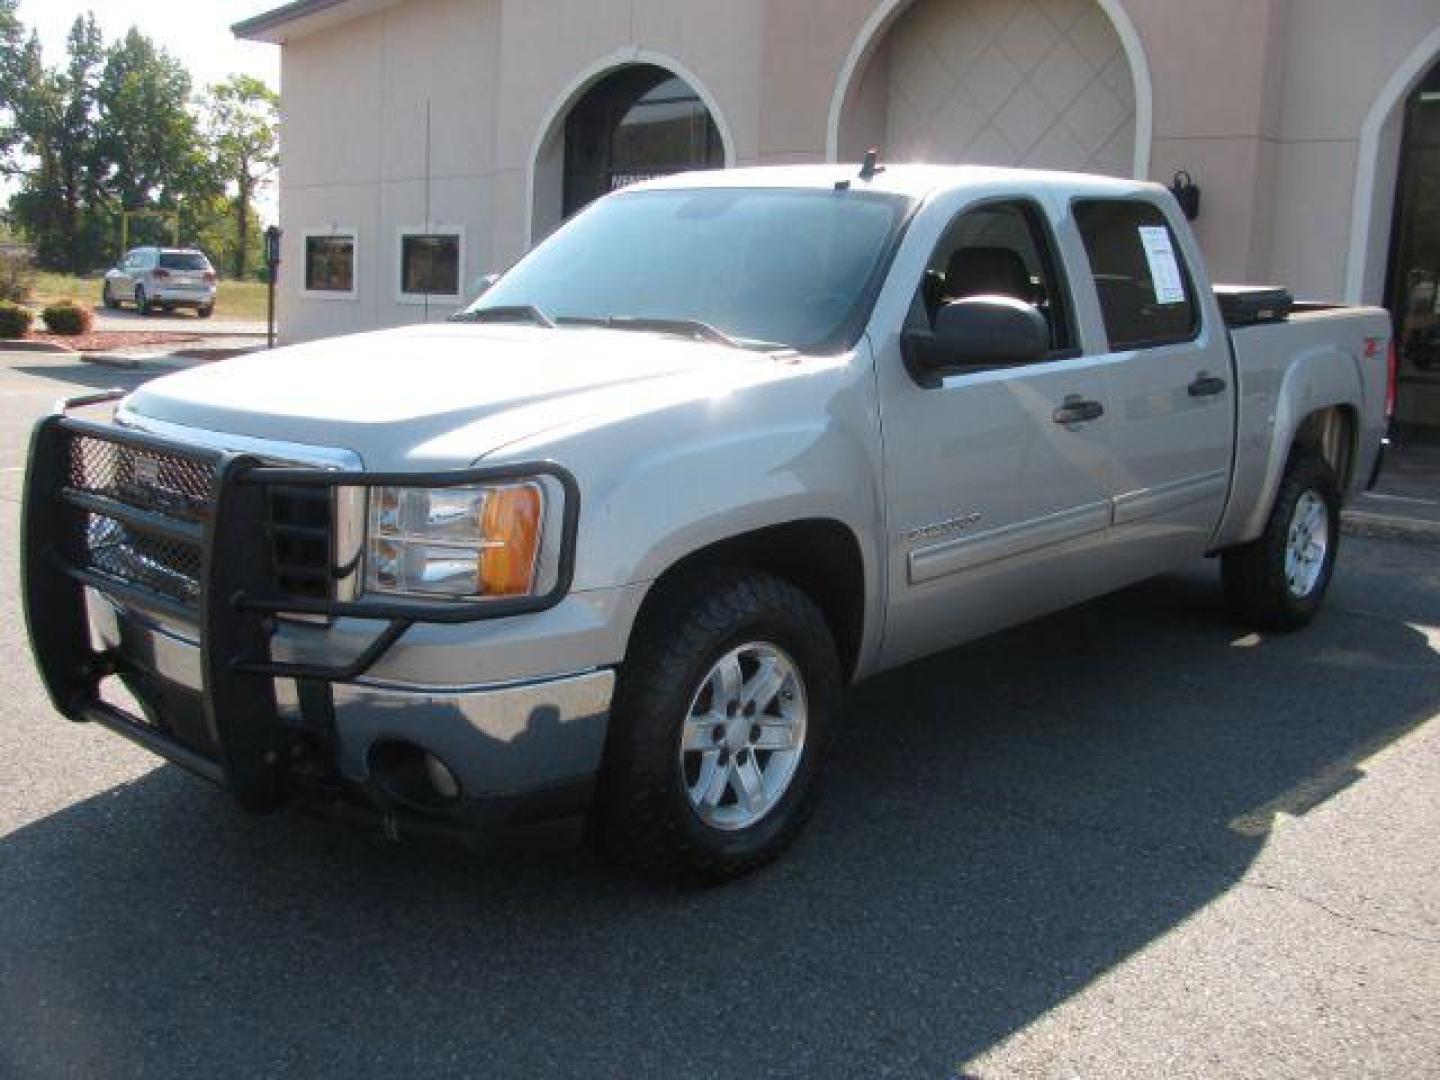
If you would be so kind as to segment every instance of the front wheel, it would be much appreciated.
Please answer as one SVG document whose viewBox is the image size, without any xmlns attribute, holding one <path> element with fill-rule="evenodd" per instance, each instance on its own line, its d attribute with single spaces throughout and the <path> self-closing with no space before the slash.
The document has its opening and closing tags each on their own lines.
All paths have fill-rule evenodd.
<svg viewBox="0 0 1440 1080">
<path fill-rule="evenodd" d="M 1290 459 L 1264 532 L 1253 542 L 1222 553 L 1222 579 L 1228 605 L 1242 621 L 1260 628 L 1279 631 L 1297 630 L 1309 624 L 1319 610 L 1332 576 L 1339 544 L 1340 498 L 1336 475 L 1323 458 L 1306 448 L 1295 448 Z"/>
<path fill-rule="evenodd" d="M 841 675 L 834 642 L 820 610 L 804 592 L 768 574 L 723 569 L 700 574 L 659 598 L 640 628 L 620 675 L 596 814 L 599 837 L 611 855 L 640 870 L 713 882 L 740 876 L 770 861 L 794 840 L 813 808 L 827 735 L 840 698 Z"/>
<path fill-rule="evenodd" d="M 147 316 L 151 314 L 153 309 L 143 286 L 137 286 L 134 295 L 134 301 L 138 313 L 143 316 Z"/>
<path fill-rule="evenodd" d="M 104 308 L 113 310 L 118 309 L 120 305 L 118 300 L 113 293 L 111 283 L 107 280 L 104 284 L 102 290 L 102 300 Z"/>
<path fill-rule="evenodd" d="M 214 309 L 213 304 L 200 305 L 196 310 L 198 318 L 203 319 L 207 319 L 212 316 Z"/>
</svg>

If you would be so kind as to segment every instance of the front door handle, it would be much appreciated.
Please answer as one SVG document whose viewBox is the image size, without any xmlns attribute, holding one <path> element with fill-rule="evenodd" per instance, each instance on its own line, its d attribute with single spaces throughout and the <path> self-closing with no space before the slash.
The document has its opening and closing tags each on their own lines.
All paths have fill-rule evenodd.
<svg viewBox="0 0 1440 1080">
<path fill-rule="evenodd" d="M 1104 414 L 1104 407 L 1100 402 L 1083 399 L 1076 395 L 1068 396 L 1062 405 L 1056 408 L 1052 414 L 1053 421 L 1058 424 L 1071 425 L 1096 420 Z"/>
<path fill-rule="evenodd" d="M 1223 378 L 1212 376 L 1202 370 L 1188 387 L 1188 394 L 1192 397 L 1202 397 L 1218 395 L 1225 391 L 1227 384 Z"/>
</svg>

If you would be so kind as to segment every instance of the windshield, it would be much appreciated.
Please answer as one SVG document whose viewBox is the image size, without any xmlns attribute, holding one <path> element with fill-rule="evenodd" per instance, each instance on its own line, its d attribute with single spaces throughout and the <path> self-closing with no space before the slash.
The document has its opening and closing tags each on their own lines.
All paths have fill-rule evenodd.
<svg viewBox="0 0 1440 1080">
<path fill-rule="evenodd" d="M 661 320 L 702 323 L 742 343 L 779 344 L 807 352 L 848 346 L 859 329 L 855 324 L 910 204 L 905 197 L 864 192 L 785 189 L 704 189 L 646 191 L 617 195 L 594 204 L 525 257 L 471 307 L 472 314 L 493 309 L 532 310 L 556 322 L 613 320 L 637 326 Z"/>
</svg>

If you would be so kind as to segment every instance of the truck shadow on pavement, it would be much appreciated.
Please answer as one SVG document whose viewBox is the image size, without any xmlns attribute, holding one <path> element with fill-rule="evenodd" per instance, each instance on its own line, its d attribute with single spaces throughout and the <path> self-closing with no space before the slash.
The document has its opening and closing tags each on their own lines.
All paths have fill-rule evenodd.
<svg viewBox="0 0 1440 1080">
<path fill-rule="evenodd" d="M 773 869 L 725 888 L 689 892 L 641 884 L 609 870 L 562 835 L 511 839 L 477 855 L 438 845 L 390 847 L 302 815 L 247 819 L 220 794 L 170 767 L 62 811 L 0 840 L 0 1075 L 8 1076 L 229 1074 L 491 1076 L 942 1076 L 1042 1015 L 1233 887 L 1264 844 L 1269 812 L 1301 812 L 1328 795 L 1306 780 L 1353 775 L 1356 758 L 1399 736 L 1440 709 L 1440 656 L 1409 623 L 1440 624 L 1440 586 L 1432 577 L 1378 596 L 1366 571 L 1343 564 L 1329 610 L 1308 634 L 1251 638 L 1224 620 L 1211 567 L 1169 577 L 877 678 L 854 691 L 830 770 L 827 798 L 801 843 Z"/>
</svg>

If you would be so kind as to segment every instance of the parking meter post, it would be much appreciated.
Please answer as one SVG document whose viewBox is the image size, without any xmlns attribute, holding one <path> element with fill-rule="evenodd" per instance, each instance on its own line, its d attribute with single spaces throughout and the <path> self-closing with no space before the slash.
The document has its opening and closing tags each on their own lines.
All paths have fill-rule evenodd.
<svg viewBox="0 0 1440 1080">
<path fill-rule="evenodd" d="M 282 231 L 276 226 L 272 225 L 265 230 L 265 258 L 267 269 L 267 348 L 273 349 L 275 344 L 275 293 L 278 270 L 280 263 L 280 242 Z"/>
</svg>

